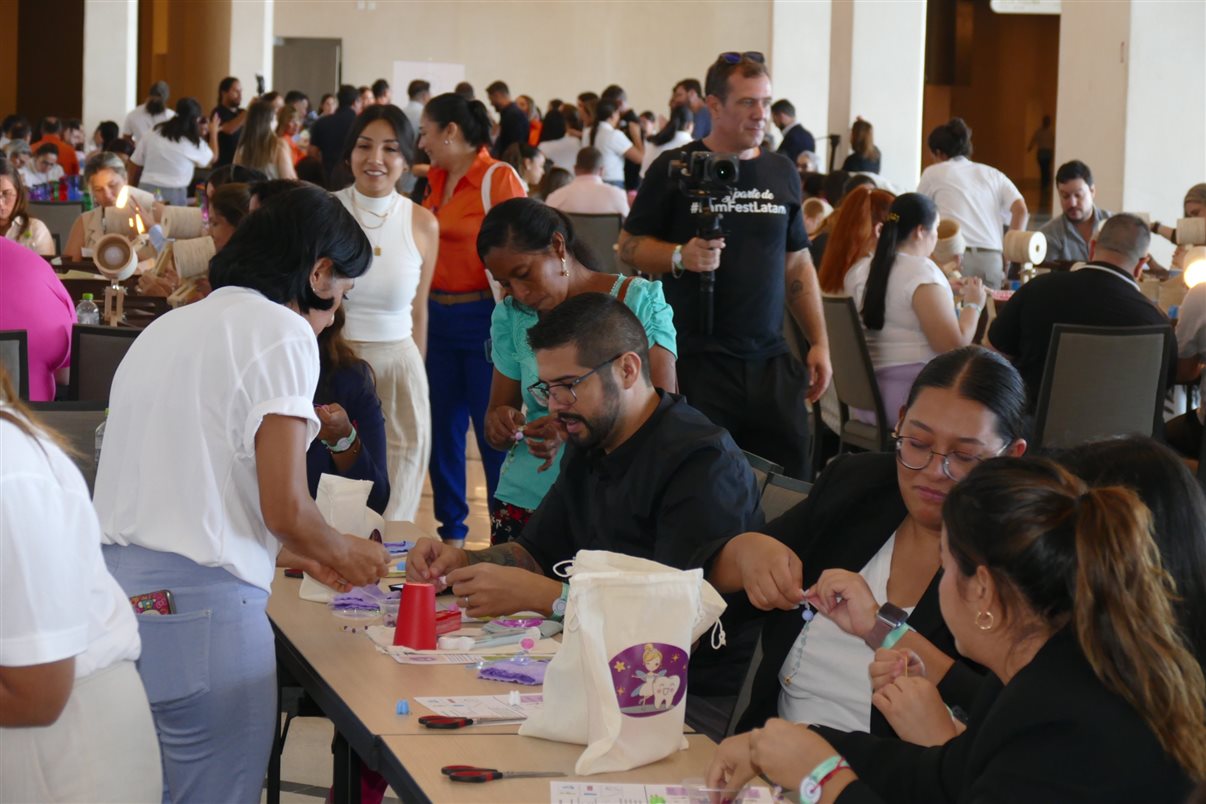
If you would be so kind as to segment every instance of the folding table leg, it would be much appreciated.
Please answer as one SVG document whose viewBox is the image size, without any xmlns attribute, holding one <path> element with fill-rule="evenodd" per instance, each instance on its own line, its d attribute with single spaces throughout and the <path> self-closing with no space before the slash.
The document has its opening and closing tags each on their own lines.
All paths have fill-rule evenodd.
<svg viewBox="0 0 1206 804">
<path fill-rule="evenodd" d="M 333 804 L 360 804 L 360 763 L 359 758 L 348 742 L 337 730 L 333 745 L 334 760 L 333 775 Z"/>
</svg>

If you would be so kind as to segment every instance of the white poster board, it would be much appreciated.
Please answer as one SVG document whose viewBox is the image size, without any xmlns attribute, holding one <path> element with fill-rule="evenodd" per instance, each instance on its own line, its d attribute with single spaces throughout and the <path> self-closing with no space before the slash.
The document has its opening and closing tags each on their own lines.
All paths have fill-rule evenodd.
<svg viewBox="0 0 1206 804">
<path fill-rule="evenodd" d="M 453 91 L 457 84 L 465 80 L 465 66 L 461 64 L 445 63 L 429 61 L 393 61 L 393 75 L 391 84 L 395 105 L 404 106 L 408 100 L 406 93 L 407 86 L 412 80 L 420 79 L 428 81 L 431 85 L 431 93 L 433 97 L 440 94 Z"/>
</svg>

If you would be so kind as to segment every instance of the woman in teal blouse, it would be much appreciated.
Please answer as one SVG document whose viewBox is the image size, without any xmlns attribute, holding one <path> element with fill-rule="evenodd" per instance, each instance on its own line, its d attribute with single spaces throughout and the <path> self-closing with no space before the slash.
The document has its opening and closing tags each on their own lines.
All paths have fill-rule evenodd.
<svg viewBox="0 0 1206 804">
<path fill-rule="evenodd" d="M 677 388 L 675 365 L 677 350 L 672 308 L 665 301 L 660 284 L 639 278 L 594 272 L 594 257 L 575 239 L 572 225 L 562 213 L 530 198 L 515 198 L 495 206 L 485 218 L 477 240 L 477 250 L 487 269 L 506 291 L 506 297 L 495 308 L 491 325 L 493 378 L 486 422 L 486 441 L 507 453 L 491 510 L 492 543 L 498 544 L 517 536 L 558 475 L 563 435 L 547 410 L 530 395 L 527 387 L 538 381 L 536 359 L 527 339 L 527 332 L 543 315 L 570 297 L 589 292 L 609 293 L 624 302 L 644 324 L 650 344 L 651 371 L 655 386 L 674 392 Z"/>
</svg>

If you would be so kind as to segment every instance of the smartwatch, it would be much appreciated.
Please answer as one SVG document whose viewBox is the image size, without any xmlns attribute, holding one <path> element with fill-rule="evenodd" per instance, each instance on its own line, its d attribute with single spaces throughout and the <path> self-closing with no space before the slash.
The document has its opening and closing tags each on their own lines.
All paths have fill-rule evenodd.
<svg viewBox="0 0 1206 804">
<path fill-rule="evenodd" d="M 683 244 L 678 244 L 674 250 L 671 259 L 671 276 L 676 279 L 681 278 L 686 271 L 682 256 Z"/>
<path fill-rule="evenodd" d="M 885 602 L 878 610 L 876 616 L 876 623 L 866 638 L 866 643 L 873 651 L 882 647 L 889 636 L 898 630 L 907 627 L 908 612 L 893 604 Z"/>
</svg>

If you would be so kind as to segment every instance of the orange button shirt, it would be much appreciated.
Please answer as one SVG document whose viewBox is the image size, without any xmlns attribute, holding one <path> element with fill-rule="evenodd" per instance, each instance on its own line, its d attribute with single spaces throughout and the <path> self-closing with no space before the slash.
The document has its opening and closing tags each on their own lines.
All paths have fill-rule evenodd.
<svg viewBox="0 0 1206 804">
<path fill-rule="evenodd" d="M 433 166 L 428 173 L 429 190 L 422 205 L 436 214 L 439 226 L 439 250 L 431 290 L 446 293 L 467 293 L 489 289 L 485 268 L 477 253 L 476 242 L 485 214 L 482 198 L 482 184 L 487 170 L 498 161 L 492 158 L 486 149 L 482 147 L 466 175 L 459 181 L 447 203 L 441 206 L 448 175 L 447 170 Z M 495 169 L 490 178 L 490 198 L 492 207 L 512 198 L 525 197 L 526 193 L 515 171 L 508 166 Z"/>
<path fill-rule="evenodd" d="M 63 169 L 65 176 L 79 175 L 80 169 L 78 158 L 74 147 L 55 135 L 45 135 L 30 147 L 36 153 L 37 147 L 45 143 L 52 143 L 58 148 L 58 163 Z"/>
</svg>

